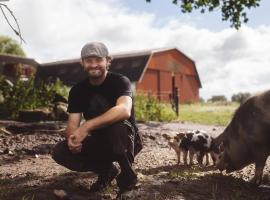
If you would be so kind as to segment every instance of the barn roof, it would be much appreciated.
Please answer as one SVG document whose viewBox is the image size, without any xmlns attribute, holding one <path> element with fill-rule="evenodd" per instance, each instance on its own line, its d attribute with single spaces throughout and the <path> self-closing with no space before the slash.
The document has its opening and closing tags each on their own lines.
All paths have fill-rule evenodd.
<svg viewBox="0 0 270 200">
<path fill-rule="evenodd" d="M 141 80 L 144 73 L 143 73 L 147 67 L 150 59 L 152 55 L 156 53 L 160 53 L 172 50 L 176 50 L 184 56 L 191 61 L 197 74 L 197 78 L 200 88 L 201 84 L 197 71 L 196 66 L 194 61 L 183 53 L 177 48 L 160 48 L 158 49 L 151 49 L 147 50 L 135 51 L 121 52 L 116 54 L 112 54 L 113 59 L 110 67 L 110 71 L 120 73 L 125 75 L 133 82 L 137 82 Z M 39 66 L 37 74 L 37 78 L 43 80 L 47 80 L 49 76 L 53 79 L 59 77 L 65 84 L 69 85 L 73 85 L 87 76 L 80 65 L 80 59 L 79 58 L 75 59 L 72 59 L 48 63 L 44 63 Z"/>
<path fill-rule="evenodd" d="M 111 55 L 116 59 L 120 59 L 124 58 L 128 60 L 132 60 L 132 59 L 136 60 L 141 57 L 145 56 L 149 60 L 150 57 L 154 54 L 159 53 L 163 53 L 167 51 L 175 50 L 181 54 L 191 62 L 193 66 L 196 73 L 196 77 L 200 88 L 202 87 L 198 72 L 196 66 L 195 61 L 193 60 L 177 48 L 175 47 L 168 47 L 166 48 L 160 48 L 144 50 L 138 50 L 125 52 L 121 52 L 116 54 Z M 135 73 L 131 73 L 132 69 L 132 67 L 131 63 L 128 63 L 124 64 L 126 65 L 122 64 L 122 69 L 119 68 L 117 72 L 119 72 L 125 75 L 130 78 L 129 74 L 134 74 Z M 135 81 L 140 81 L 142 78 L 144 69 L 141 68 L 138 72 L 142 72 L 141 73 L 140 75 L 136 74 L 136 78 Z M 146 61 L 144 66 L 140 66 L 146 69 L 147 67 L 147 63 Z M 111 68 L 114 70 L 114 66 L 113 64 Z"/>
</svg>

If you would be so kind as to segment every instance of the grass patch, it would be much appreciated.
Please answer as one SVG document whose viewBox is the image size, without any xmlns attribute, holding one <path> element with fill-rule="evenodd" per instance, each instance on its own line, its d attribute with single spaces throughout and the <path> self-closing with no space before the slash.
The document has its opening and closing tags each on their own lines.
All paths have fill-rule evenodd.
<svg viewBox="0 0 270 200">
<path fill-rule="evenodd" d="M 179 117 L 178 119 L 182 121 L 188 121 L 196 123 L 211 125 L 219 125 L 224 126 L 228 124 L 231 119 L 233 115 L 235 110 L 238 108 L 239 104 L 235 103 L 230 103 L 226 102 L 228 103 L 206 103 L 186 104 L 180 105 L 179 110 Z"/>
<path fill-rule="evenodd" d="M 170 171 L 170 173 L 168 175 L 169 178 L 173 179 L 177 179 L 181 178 L 179 179 L 192 180 L 197 179 L 199 177 L 198 172 L 199 174 L 199 169 L 195 166 L 193 166 L 189 168 L 183 170 L 183 169 L 174 170 Z"/>
</svg>

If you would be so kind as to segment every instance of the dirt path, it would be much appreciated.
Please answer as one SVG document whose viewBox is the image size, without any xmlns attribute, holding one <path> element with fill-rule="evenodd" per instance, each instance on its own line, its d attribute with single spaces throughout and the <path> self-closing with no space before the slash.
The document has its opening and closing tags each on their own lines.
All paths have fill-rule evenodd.
<svg viewBox="0 0 270 200">
<path fill-rule="evenodd" d="M 255 187 L 247 181 L 253 176 L 254 165 L 250 165 L 242 170 L 231 174 L 223 175 L 212 166 L 202 167 L 196 165 L 189 167 L 182 165 L 176 166 L 176 157 L 174 152 L 168 148 L 166 141 L 161 136 L 163 133 L 174 134 L 182 130 L 204 129 L 215 136 L 222 132 L 223 127 L 208 126 L 188 123 L 154 123 L 139 124 L 139 128 L 144 138 L 144 148 L 136 158 L 134 165 L 139 177 L 139 183 L 137 189 L 126 195 L 124 199 L 158 199 L 176 200 L 185 199 L 189 200 L 228 199 L 270 199 L 270 182 L 268 177 L 270 173 L 270 161 L 268 161 L 264 171 L 265 177 L 263 184 L 259 187 Z M 25 127 L 25 124 L 21 124 L 5 121 L 1 121 L 0 126 L 5 127 L 9 125 L 9 130 L 11 133 L 0 131 L 0 200 L 57 200 L 52 190 L 61 189 L 67 193 L 69 200 L 114 199 L 117 192 L 116 182 L 103 193 L 94 195 L 88 192 L 90 186 L 97 177 L 92 173 L 80 173 L 70 171 L 56 164 L 51 158 L 49 154 L 54 144 L 62 139 L 58 130 L 64 127 L 64 124 L 34 124 Z"/>
</svg>

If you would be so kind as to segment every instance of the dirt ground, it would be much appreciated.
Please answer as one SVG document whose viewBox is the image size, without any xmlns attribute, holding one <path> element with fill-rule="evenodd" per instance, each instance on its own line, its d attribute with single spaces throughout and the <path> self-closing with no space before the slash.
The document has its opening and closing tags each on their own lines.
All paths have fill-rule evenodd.
<svg viewBox="0 0 270 200">
<path fill-rule="evenodd" d="M 268 159 L 264 172 L 264 178 L 263 183 L 259 188 L 248 182 L 254 174 L 254 165 L 250 165 L 239 171 L 229 174 L 222 174 L 212 166 L 201 167 L 197 165 L 192 166 L 176 165 L 176 156 L 173 150 L 169 148 L 166 141 L 161 135 L 165 133 L 173 135 L 180 131 L 200 129 L 205 130 L 215 136 L 222 132 L 224 127 L 207 126 L 203 125 L 187 123 L 163 123 L 153 122 L 151 123 L 139 123 L 139 129 L 143 136 L 144 145 L 143 149 L 136 158 L 134 165 L 139 178 L 139 182 L 135 190 L 124 195 L 121 199 L 178 200 L 202 200 L 215 199 L 219 200 L 250 199 L 255 200 L 264 199 L 262 200 L 270 199 L 270 183 L 269 179 L 270 165 L 270 160 Z M 53 193 L 57 190 L 63 190 L 68 195 L 63 199 L 78 200 L 84 200 L 115 199 L 118 190 L 115 181 L 104 193 L 92 194 L 89 191 L 90 186 L 96 179 L 96 175 L 90 172 L 84 173 L 73 172 L 55 163 L 50 157 L 50 153 L 55 143 L 62 140 L 61 132 L 65 125 L 59 122 L 52 122 L 28 124 L 10 121 L 0 121 L 0 127 L 4 128 L 9 131 L 0 130 L 0 200 L 55 200 L 60 199 Z"/>
</svg>

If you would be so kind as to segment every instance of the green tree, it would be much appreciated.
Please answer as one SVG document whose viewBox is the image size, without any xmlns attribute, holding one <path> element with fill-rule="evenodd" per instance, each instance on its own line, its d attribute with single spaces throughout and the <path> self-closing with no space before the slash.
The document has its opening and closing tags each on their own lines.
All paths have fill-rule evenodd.
<svg viewBox="0 0 270 200">
<path fill-rule="evenodd" d="M 200 10 L 202 14 L 206 11 L 212 12 L 218 9 L 220 9 L 222 14 L 222 20 L 224 21 L 228 21 L 228 19 L 231 23 L 231 26 L 237 28 L 238 30 L 241 26 L 241 22 L 247 23 L 248 19 L 247 17 L 246 10 L 251 8 L 254 7 L 258 7 L 259 5 L 260 0 L 172 0 L 171 2 L 174 4 L 179 5 L 183 13 L 189 13 L 193 11 L 194 9 L 196 10 Z M 146 2 L 151 2 L 151 0 L 146 0 Z"/>
<path fill-rule="evenodd" d="M 240 92 L 236 94 L 234 94 L 232 95 L 231 100 L 231 101 L 240 103 L 241 104 L 247 100 L 251 95 L 251 93 L 247 92 Z"/>
<path fill-rule="evenodd" d="M 22 48 L 21 47 L 18 42 L 8 37 L 4 36 L 0 36 L 0 53 L 5 54 L 10 54 L 17 55 L 25 57 L 26 55 Z"/>
<path fill-rule="evenodd" d="M 227 102 L 227 98 L 223 95 L 214 95 L 216 96 L 212 96 L 211 99 L 207 100 L 209 101 L 214 102 Z"/>
</svg>

